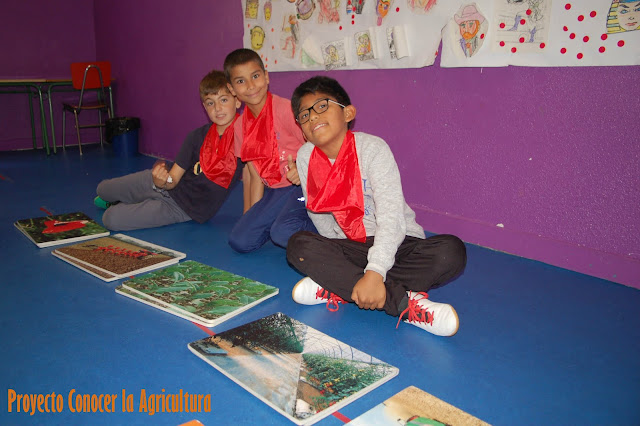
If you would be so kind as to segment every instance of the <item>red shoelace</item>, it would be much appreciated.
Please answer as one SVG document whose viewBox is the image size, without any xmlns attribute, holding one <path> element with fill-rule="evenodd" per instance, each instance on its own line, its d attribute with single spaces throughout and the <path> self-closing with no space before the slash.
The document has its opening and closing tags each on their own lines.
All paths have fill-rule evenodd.
<svg viewBox="0 0 640 426">
<path fill-rule="evenodd" d="M 417 293 L 411 293 L 411 296 L 408 301 L 408 307 L 400 314 L 398 322 L 396 328 L 398 328 L 400 322 L 403 316 L 407 313 L 407 320 L 410 322 L 422 322 L 427 324 L 432 325 L 434 320 L 433 312 L 429 312 L 423 307 L 418 304 L 419 300 L 426 299 L 428 298 L 428 294 L 424 292 L 419 292 Z M 423 296 L 419 298 L 418 296 Z"/>
<path fill-rule="evenodd" d="M 329 311 L 334 312 L 339 309 L 339 304 L 346 304 L 346 301 L 340 297 L 319 286 L 319 287 L 316 293 L 316 299 L 327 300 L 326 306 Z"/>
</svg>

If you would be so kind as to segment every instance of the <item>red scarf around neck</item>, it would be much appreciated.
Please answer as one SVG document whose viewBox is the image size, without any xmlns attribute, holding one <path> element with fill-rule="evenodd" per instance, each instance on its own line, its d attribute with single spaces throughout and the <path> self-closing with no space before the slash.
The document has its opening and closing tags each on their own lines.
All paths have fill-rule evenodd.
<svg viewBox="0 0 640 426">
<path fill-rule="evenodd" d="M 235 118 L 227 127 L 220 137 L 215 122 L 209 129 L 201 146 L 199 159 L 200 163 L 200 168 L 207 178 L 217 184 L 228 189 L 236 170 L 237 162 L 233 147 L 234 143 L 234 124 L 239 115 L 237 113 Z"/>
<path fill-rule="evenodd" d="M 268 91 L 266 102 L 258 116 L 254 118 L 252 113 L 246 106 L 243 115 L 243 142 L 241 150 L 241 158 L 243 162 L 252 161 L 255 169 L 258 173 L 267 183 L 270 186 L 274 185 L 281 181 L 282 177 L 279 160 L 278 147 L 273 124 L 272 94 Z"/>
<path fill-rule="evenodd" d="M 362 242 L 366 241 L 366 232 L 363 221 L 364 213 L 364 199 L 362 182 L 355 142 L 355 136 L 348 130 L 333 166 L 325 153 L 315 146 L 310 157 L 308 169 L 307 204 L 308 209 L 316 213 L 331 212 L 347 237 L 352 240 Z"/>
</svg>

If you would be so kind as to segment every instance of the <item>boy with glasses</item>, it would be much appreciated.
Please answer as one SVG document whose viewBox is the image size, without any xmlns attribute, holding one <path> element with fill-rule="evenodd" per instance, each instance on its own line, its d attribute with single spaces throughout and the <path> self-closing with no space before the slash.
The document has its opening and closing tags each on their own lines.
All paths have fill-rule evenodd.
<svg viewBox="0 0 640 426">
<path fill-rule="evenodd" d="M 436 335 L 451 336 L 457 332 L 459 325 L 458 315 L 451 305 L 429 301 L 426 291 L 443 285 L 462 273 L 466 263 L 466 250 L 463 242 L 453 235 L 441 235 L 425 238 L 424 230 L 415 221 L 415 214 L 404 200 L 398 167 L 388 146 L 382 139 L 362 132 L 352 133 L 350 127 L 357 113 L 348 95 L 338 82 L 328 77 L 316 76 L 295 88 L 291 103 L 293 112 L 308 142 L 298 151 L 297 168 L 309 215 L 320 234 L 304 231 L 292 235 L 287 248 L 287 260 L 306 276 L 295 285 L 291 294 L 295 302 L 308 305 L 325 303 L 330 310 L 337 310 L 340 303 L 355 302 L 361 309 L 380 310 L 416 326 Z"/>
</svg>

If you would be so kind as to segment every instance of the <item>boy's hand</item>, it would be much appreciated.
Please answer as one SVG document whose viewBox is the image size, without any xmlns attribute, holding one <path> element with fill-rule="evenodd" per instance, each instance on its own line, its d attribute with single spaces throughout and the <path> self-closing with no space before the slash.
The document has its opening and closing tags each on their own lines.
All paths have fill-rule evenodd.
<svg viewBox="0 0 640 426">
<path fill-rule="evenodd" d="M 368 270 L 365 274 L 354 286 L 351 297 L 360 308 L 374 310 L 383 308 L 386 300 L 386 288 L 382 279 L 382 276 L 376 272 Z"/>
<path fill-rule="evenodd" d="M 287 179 L 293 184 L 296 185 L 300 185 L 301 183 L 297 169 L 296 163 L 292 160 L 292 155 L 288 155 L 288 167 L 289 169 L 286 174 Z"/>
<path fill-rule="evenodd" d="M 162 161 L 157 161 L 154 165 L 152 169 L 152 174 L 154 185 L 159 188 L 165 188 L 168 181 L 171 177 L 166 167 L 166 163 Z"/>
</svg>

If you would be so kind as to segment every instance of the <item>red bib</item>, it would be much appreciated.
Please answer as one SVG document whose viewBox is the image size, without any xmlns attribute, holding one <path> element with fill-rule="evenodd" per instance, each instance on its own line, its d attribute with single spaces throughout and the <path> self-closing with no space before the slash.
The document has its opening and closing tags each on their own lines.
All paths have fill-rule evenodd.
<svg viewBox="0 0 640 426">
<path fill-rule="evenodd" d="M 234 120 L 225 130 L 220 137 L 217 130 L 217 125 L 214 123 L 207 132 L 205 139 L 201 147 L 199 159 L 200 163 L 200 168 L 207 178 L 217 184 L 225 188 L 228 188 L 235 173 L 237 165 L 236 157 L 233 149 L 234 137 L 234 124 L 239 115 L 237 113 Z"/>
<path fill-rule="evenodd" d="M 308 168 L 307 201 L 307 208 L 315 213 L 332 212 L 338 224 L 348 238 L 355 241 L 364 242 L 366 238 L 366 232 L 363 221 L 364 213 L 364 199 L 361 175 L 355 144 L 355 136 L 348 130 L 333 166 L 325 153 L 315 147 L 311 154 Z"/>
<path fill-rule="evenodd" d="M 274 185 L 281 181 L 282 177 L 280 170 L 280 166 L 277 142 L 273 125 L 272 95 L 268 91 L 266 103 L 257 118 L 254 118 L 250 110 L 246 106 L 243 115 L 243 141 L 241 151 L 241 158 L 243 162 L 252 161 L 255 169 L 261 177 L 270 186 Z"/>
</svg>

